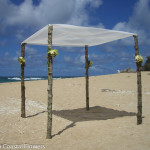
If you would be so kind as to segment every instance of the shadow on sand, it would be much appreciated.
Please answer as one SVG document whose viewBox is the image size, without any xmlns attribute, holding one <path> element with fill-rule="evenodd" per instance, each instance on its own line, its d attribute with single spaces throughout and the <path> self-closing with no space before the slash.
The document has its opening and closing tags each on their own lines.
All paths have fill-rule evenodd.
<svg viewBox="0 0 150 150">
<path fill-rule="evenodd" d="M 32 115 L 26 116 L 26 118 L 35 117 L 33 116 L 38 116 L 38 115 L 46 112 L 48 111 L 41 111 L 43 112 L 39 112 L 37 113 Z"/>
<path fill-rule="evenodd" d="M 53 137 L 57 135 L 59 135 L 66 130 L 70 128 L 74 127 L 76 122 L 88 121 L 97 120 L 105 120 L 112 119 L 120 117 L 129 116 L 136 116 L 136 113 L 123 111 L 116 110 L 104 107 L 96 106 L 94 107 L 90 107 L 90 110 L 88 111 L 87 112 L 85 108 L 74 109 L 72 110 L 53 110 L 53 114 L 55 115 L 71 121 L 73 122 L 67 126 L 62 130 L 57 133 L 58 134 L 53 135 Z"/>
<path fill-rule="evenodd" d="M 90 121 L 95 120 L 102 120 L 113 119 L 118 117 L 131 116 L 136 116 L 136 113 L 123 111 L 116 110 L 109 108 L 97 106 L 93 107 L 90 107 L 90 110 L 86 111 L 86 109 L 84 108 L 75 109 L 71 110 L 53 110 L 53 114 L 55 115 L 71 121 L 74 122 Z"/>
<path fill-rule="evenodd" d="M 55 135 L 60 135 L 62 133 L 66 130 L 70 128 L 74 127 L 76 122 L 88 121 L 97 120 L 103 120 L 114 119 L 119 117 L 130 116 L 136 116 L 136 113 L 123 111 L 116 110 L 109 108 L 97 106 L 93 107 L 90 107 L 90 111 L 89 109 L 87 112 L 85 108 L 81 108 L 70 110 L 53 110 L 53 114 L 60 117 L 71 121 L 72 123 L 68 125 L 63 129 L 56 134 L 55 134 L 51 137 L 57 136 Z M 38 113 L 37 113 L 33 115 L 27 116 L 27 118 L 36 116 L 43 113 L 47 112 L 48 111 L 43 111 Z"/>
</svg>

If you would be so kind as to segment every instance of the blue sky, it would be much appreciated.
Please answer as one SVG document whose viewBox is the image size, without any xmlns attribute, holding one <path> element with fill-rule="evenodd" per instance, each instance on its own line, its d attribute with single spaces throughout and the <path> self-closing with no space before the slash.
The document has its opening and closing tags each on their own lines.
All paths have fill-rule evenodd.
<svg viewBox="0 0 150 150">
<path fill-rule="evenodd" d="M 0 0 L 0 71 L 0 76 L 20 76 L 20 65 L 17 60 L 20 55 L 20 46 L 21 42 L 43 27 L 48 24 L 69 24 L 83 26 L 90 26 L 136 33 L 139 37 L 139 43 L 140 53 L 146 60 L 146 56 L 150 56 L 150 0 L 79 0 L 68 0 L 70 1 L 62 0 Z M 89 75 L 99 75 L 116 73 L 119 70 L 125 69 L 129 67 L 133 69 L 136 68 L 134 60 L 134 39 L 132 37 L 112 42 L 98 46 L 89 47 L 89 59 L 93 62 L 93 66 L 89 70 Z M 84 76 L 85 72 L 84 47 L 77 48 L 75 47 L 52 47 L 58 49 L 59 55 L 54 58 L 53 73 L 54 76 Z M 47 76 L 47 66 L 46 64 L 47 46 L 40 46 L 26 45 L 26 58 L 25 76 Z"/>
</svg>

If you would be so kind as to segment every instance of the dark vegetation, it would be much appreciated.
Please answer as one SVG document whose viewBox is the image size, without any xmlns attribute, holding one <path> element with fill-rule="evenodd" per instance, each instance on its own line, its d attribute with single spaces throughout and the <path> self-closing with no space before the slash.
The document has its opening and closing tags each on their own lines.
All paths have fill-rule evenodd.
<svg viewBox="0 0 150 150">
<path fill-rule="evenodd" d="M 143 71 L 150 71 L 150 56 L 147 56 L 147 59 L 143 67 Z"/>
</svg>

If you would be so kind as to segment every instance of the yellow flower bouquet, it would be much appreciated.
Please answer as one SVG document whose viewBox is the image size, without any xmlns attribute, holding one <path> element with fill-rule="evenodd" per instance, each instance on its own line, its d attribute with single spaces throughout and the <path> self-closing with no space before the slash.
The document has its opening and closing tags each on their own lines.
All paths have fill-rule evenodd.
<svg viewBox="0 0 150 150">
<path fill-rule="evenodd" d="M 89 60 L 88 63 L 88 67 L 91 67 L 93 64 L 93 62 Z"/>
<path fill-rule="evenodd" d="M 136 55 L 135 58 L 136 63 L 142 63 L 144 60 L 142 56 L 140 55 Z"/>
<path fill-rule="evenodd" d="M 25 59 L 23 57 L 19 57 L 18 60 L 22 66 L 22 64 L 25 64 Z"/>
<path fill-rule="evenodd" d="M 48 57 L 49 55 L 53 57 L 53 58 L 58 55 L 58 51 L 55 49 L 52 50 L 50 49 L 49 48 L 47 54 L 48 52 Z"/>
</svg>

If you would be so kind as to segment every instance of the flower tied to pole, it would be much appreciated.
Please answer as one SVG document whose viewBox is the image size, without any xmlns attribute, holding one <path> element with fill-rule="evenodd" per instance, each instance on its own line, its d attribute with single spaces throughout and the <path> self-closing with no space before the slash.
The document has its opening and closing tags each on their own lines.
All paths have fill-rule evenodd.
<svg viewBox="0 0 150 150">
<path fill-rule="evenodd" d="M 136 55 L 135 58 L 136 63 L 142 63 L 144 60 L 142 56 L 140 55 Z"/>
<path fill-rule="evenodd" d="M 88 63 L 88 68 L 92 66 L 93 64 L 93 62 L 89 60 Z"/>
<path fill-rule="evenodd" d="M 136 55 L 135 58 L 136 63 L 138 68 L 141 69 L 142 62 L 144 61 L 143 57 L 140 55 Z"/>
<path fill-rule="evenodd" d="M 136 55 L 135 58 L 136 63 L 138 64 L 142 64 L 142 63 L 144 60 L 142 56 L 140 55 Z"/>
<path fill-rule="evenodd" d="M 58 55 L 58 51 L 55 49 L 49 49 L 48 47 L 47 54 L 47 59 L 51 59 L 49 58 L 52 57 L 52 59 L 56 56 Z M 49 61 L 47 61 L 47 66 L 49 63 Z"/>
<path fill-rule="evenodd" d="M 58 51 L 55 49 L 49 49 L 47 50 L 47 54 L 48 58 L 50 56 L 53 58 L 58 55 Z"/>
<path fill-rule="evenodd" d="M 19 61 L 21 65 L 25 65 L 25 59 L 23 57 L 19 57 L 18 60 Z"/>
</svg>

